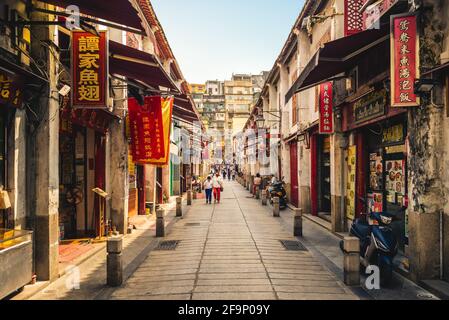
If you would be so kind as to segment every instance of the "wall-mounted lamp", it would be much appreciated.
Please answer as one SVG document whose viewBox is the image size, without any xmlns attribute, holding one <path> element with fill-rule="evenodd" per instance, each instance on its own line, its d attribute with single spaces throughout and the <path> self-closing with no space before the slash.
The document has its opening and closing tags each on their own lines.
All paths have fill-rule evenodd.
<svg viewBox="0 0 449 320">
<path fill-rule="evenodd" d="M 265 120 L 263 116 L 264 115 L 258 115 L 256 119 L 257 128 L 259 129 L 263 129 L 265 124 Z"/>
<path fill-rule="evenodd" d="M 414 93 L 418 95 L 430 93 L 439 82 L 433 79 L 423 78 L 419 79 L 416 79 L 414 85 Z"/>
<path fill-rule="evenodd" d="M 302 142 L 306 145 L 306 149 L 310 149 L 310 135 L 308 131 L 305 132 L 298 135 L 298 142 Z"/>
</svg>

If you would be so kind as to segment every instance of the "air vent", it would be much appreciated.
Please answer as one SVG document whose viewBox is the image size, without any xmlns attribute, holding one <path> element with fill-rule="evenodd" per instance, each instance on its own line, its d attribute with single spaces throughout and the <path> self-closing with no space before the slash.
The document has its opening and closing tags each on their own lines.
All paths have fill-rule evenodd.
<svg viewBox="0 0 449 320">
<path fill-rule="evenodd" d="M 298 241 L 284 240 L 279 240 L 285 248 L 286 250 L 291 251 L 308 251 L 303 245 L 302 243 Z"/>
<path fill-rule="evenodd" d="M 175 250 L 177 247 L 180 241 L 178 240 L 171 240 L 169 241 L 163 241 L 159 243 L 155 250 L 161 250 L 159 251 L 166 250 Z"/>
</svg>

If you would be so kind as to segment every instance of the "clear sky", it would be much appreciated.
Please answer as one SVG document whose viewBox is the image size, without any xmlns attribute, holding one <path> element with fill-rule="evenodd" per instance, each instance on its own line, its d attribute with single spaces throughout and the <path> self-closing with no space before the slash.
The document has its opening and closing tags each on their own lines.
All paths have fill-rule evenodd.
<svg viewBox="0 0 449 320">
<path fill-rule="evenodd" d="M 247 73 L 258 74 L 262 71 L 269 71 L 280 52 L 303 5 L 304 0 L 151 0 L 157 15 L 163 27 L 171 47 L 186 79 L 191 83 L 203 83 L 207 80 L 229 80 L 233 73 Z"/>
</svg>

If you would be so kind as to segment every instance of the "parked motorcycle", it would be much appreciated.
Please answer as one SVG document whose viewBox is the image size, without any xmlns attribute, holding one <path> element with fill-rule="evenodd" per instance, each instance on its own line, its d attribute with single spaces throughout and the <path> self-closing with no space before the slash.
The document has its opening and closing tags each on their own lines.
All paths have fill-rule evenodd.
<svg viewBox="0 0 449 320">
<path fill-rule="evenodd" d="M 360 258 L 362 267 L 366 268 L 371 265 L 377 266 L 380 271 L 380 284 L 387 285 L 391 282 L 393 270 L 393 260 L 398 251 L 398 241 L 390 225 L 395 221 L 401 220 L 394 214 L 386 212 L 373 212 L 371 213 L 362 213 L 360 218 L 356 219 L 351 226 L 350 235 L 359 238 L 360 242 Z M 340 247 L 343 252 L 343 239 L 340 243 Z M 364 204 L 366 207 L 365 199 L 360 199 Z"/>
<path fill-rule="evenodd" d="M 275 197 L 279 197 L 279 205 L 281 210 L 286 209 L 288 201 L 287 200 L 287 194 L 284 187 L 285 185 L 286 184 L 282 181 L 281 181 L 273 183 L 268 189 L 268 193 L 270 198 L 270 203 L 273 204 L 273 198 Z"/>
</svg>

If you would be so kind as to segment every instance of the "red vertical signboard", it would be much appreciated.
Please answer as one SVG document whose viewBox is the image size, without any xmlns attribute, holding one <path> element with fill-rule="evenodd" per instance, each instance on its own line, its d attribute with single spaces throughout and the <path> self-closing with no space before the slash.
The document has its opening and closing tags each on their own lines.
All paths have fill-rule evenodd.
<svg viewBox="0 0 449 320">
<path fill-rule="evenodd" d="M 81 31 L 72 31 L 72 52 L 72 96 L 73 108 L 107 108 L 108 92 L 108 40 L 106 31 L 99 32 L 99 37 L 90 33 Z"/>
<path fill-rule="evenodd" d="M 333 82 L 327 82 L 320 85 L 319 110 L 319 134 L 331 134 L 334 132 L 333 119 Z"/>
<path fill-rule="evenodd" d="M 408 107 L 419 106 L 420 102 L 419 97 L 414 92 L 414 83 L 415 79 L 419 78 L 419 40 L 417 34 L 417 23 L 416 16 L 408 14 L 406 15 L 396 15 L 391 17 L 391 89 L 391 107 Z"/>
</svg>

